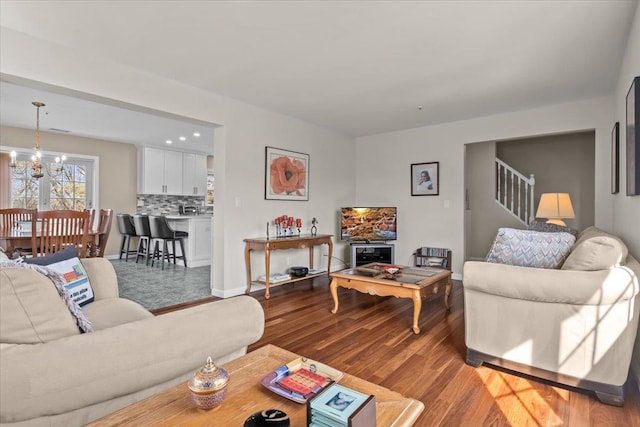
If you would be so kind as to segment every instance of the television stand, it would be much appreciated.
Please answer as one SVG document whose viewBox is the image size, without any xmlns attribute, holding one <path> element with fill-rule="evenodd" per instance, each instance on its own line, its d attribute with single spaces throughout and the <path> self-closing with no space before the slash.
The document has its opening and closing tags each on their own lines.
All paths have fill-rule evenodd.
<svg viewBox="0 0 640 427">
<path fill-rule="evenodd" d="M 350 260 L 352 268 L 371 263 L 376 262 L 390 264 L 394 263 L 394 244 L 378 243 L 351 243 L 351 256 Z"/>
</svg>

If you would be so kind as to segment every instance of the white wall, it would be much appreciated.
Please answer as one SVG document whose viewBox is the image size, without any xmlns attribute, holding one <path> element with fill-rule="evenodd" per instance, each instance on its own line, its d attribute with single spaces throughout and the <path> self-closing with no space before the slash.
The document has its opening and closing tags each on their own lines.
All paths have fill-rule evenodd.
<svg viewBox="0 0 640 427">
<path fill-rule="evenodd" d="M 420 246 L 442 246 L 452 248 L 454 277 L 461 277 L 463 260 L 464 165 L 464 144 L 482 141 L 500 140 L 595 129 L 596 150 L 595 185 L 595 224 L 606 230 L 612 230 L 613 217 L 609 181 L 609 168 L 610 132 L 613 122 L 613 102 L 611 97 L 599 98 L 535 109 L 364 137 L 356 139 L 356 154 L 357 176 L 356 198 L 358 205 L 389 205 L 398 206 L 398 240 L 396 244 L 396 263 L 410 262 L 413 251 Z M 410 196 L 410 163 L 440 161 L 440 196 Z"/>
<path fill-rule="evenodd" d="M 497 143 L 496 148 L 497 157 L 517 170 L 527 176 L 534 174 L 535 180 L 534 209 L 538 206 L 542 193 L 560 192 L 570 194 L 573 207 L 576 217 L 564 219 L 567 226 L 580 231 L 594 224 L 594 179 L 593 172 L 595 168 L 594 160 L 594 135 L 593 131 L 548 136 L 540 138 L 526 138 L 513 141 L 501 141 Z"/>
<path fill-rule="evenodd" d="M 629 247 L 630 252 L 634 254 L 636 259 L 640 259 L 640 196 L 626 197 L 626 96 L 634 77 L 640 76 L 640 6 L 636 10 L 626 49 L 615 93 L 615 119 L 611 122 L 620 121 L 620 192 L 612 197 L 614 214 L 613 225 L 613 231 L 621 237 Z M 640 332 L 636 338 L 632 363 L 632 368 L 638 385 L 640 382 Z"/>
<path fill-rule="evenodd" d="M 496 202 L 496 175 L 495 171 L 496 143 L 491 141 L 465 145 L 465 189 L 468 199 L 465 208 L 465 259 L 484 260 L 489 250 L 497 232 L 500 227 L 519 228 L 524 228 L 523 224 Z"/>
<path fill-rule="evenodd" d="M 309 231 L 311 217 L 319 219 L 318 233 L 336 234 L 337 228 L 335 211 L 341 206 L 354 204 L 354 148 L 352 139 L 320 127 L 128 67 L 98 59 L 89 52 L 82 52 L 31 37 L 2 27 L 0 37 L 0 70 L 3 79 L 20 83 L 29 80 L 153 109 L 222 125 L 216 132 L 216 143 L 214 149 L 214 167 L 216 171 L 216 201 L 214 209 L 214 254 L 213 271 L 214 295 L 227 296 L 243 292 L 246 284 L 243 238 L 264 236 L 267 221 L 283 214 L 303 218 L 304 231 Z M 309 202 L 264 201 L 265 146 L 273 146 L 310 154 Z M 272 271 L 285 268 L 286 254 L 277 254 Z M 292 262 L 308 260 L 308 256 L 291 254 Z M 316 250 L 318 260 L 326 261 L 321 252 Z M 256 265 L 255 274 L 259 274 L 265 267 Z M 239 207 L 234 203 L 239 198 Z"/>
<path fill-rule="evenodd" d="M 640 76 L 640 7 L 637 7 L 634 20 L 629 37 L 615 93 L 615 117 L 610 125 L 611 129 L 616 120 L 620 122 L 620 192 L 612 197 L 614 214 L 613 225 L 613 230 L 616 234 L 620 235 L 636 258 L 640 258 L 640 196 L 630 197 L 626 196 L 626 97 L 634 77 Z"/>
</svg>

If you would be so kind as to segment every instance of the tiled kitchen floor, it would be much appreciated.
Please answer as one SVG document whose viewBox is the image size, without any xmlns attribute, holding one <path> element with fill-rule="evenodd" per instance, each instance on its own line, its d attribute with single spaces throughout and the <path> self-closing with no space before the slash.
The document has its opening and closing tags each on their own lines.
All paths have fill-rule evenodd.
<svg viewBox="0 0 640 427">
<path fill-rule="evenodd" d="M 210 285 L 210 266 L 186 268 L 181 265 L 166 264 L 163 271 L 158 261 L 154 267 L 146 266 L 143 259 L 137 265 L 134 258 L 129 257 L 129 261 L 119 260 L 111 260 L 118 278 L 120 297 L 129 299 L 139 303 L 146 309 L 151 310 L 200 299 L 211 296 Z"/>
</svg>

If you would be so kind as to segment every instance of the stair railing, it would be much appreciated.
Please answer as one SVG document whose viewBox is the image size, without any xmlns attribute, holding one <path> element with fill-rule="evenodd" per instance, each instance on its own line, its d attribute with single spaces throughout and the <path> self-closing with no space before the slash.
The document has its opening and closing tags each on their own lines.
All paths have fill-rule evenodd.
<svg viewBox="0 0 640 427">
<path fill-rule="evenodd" d="M 496 171 L 496 202 L 525 225 L 530 225 L 534 218 L 534 199 L 535 179 L 533 173 L 528 178 L 501 160 L 497 158 L 495 159 Z"/>
</svg>

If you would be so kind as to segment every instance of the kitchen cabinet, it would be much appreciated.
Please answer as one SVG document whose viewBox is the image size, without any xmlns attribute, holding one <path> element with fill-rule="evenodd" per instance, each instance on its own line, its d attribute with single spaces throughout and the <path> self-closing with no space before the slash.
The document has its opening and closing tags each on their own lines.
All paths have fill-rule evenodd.
<svg viewBox="0 0 640 427">
<path fill-rule="evenodd" d="M 140 169 L 139 178 L 139 193 L 146 194 L 183 195 L 183 153 L 179 152 L 159 149 L 148 147 L 143 147 L 141 153 L 139 165 Z"/>
<path fill-rule="evenodd" d="M 183 153 L 182 162 L 183 179 L 182 180 L 182 189 L 183 195 L 193 195 L 202 196 L 206 195 L 207 188 L 207 159 L 205 155 L 189 153 Z"/>
<path fill-rule="evenodd" d="M 185 231 L 189 233 L 188 237 L 185 240 L 185 253 L 188 267 L 197 267 L 211 265 L 212 257 L 212 216 L 208 215 L 197 215 L 193 216 L 167 216 L 167 220 L 172 229 L 179 231 Z"/>
</svg>

